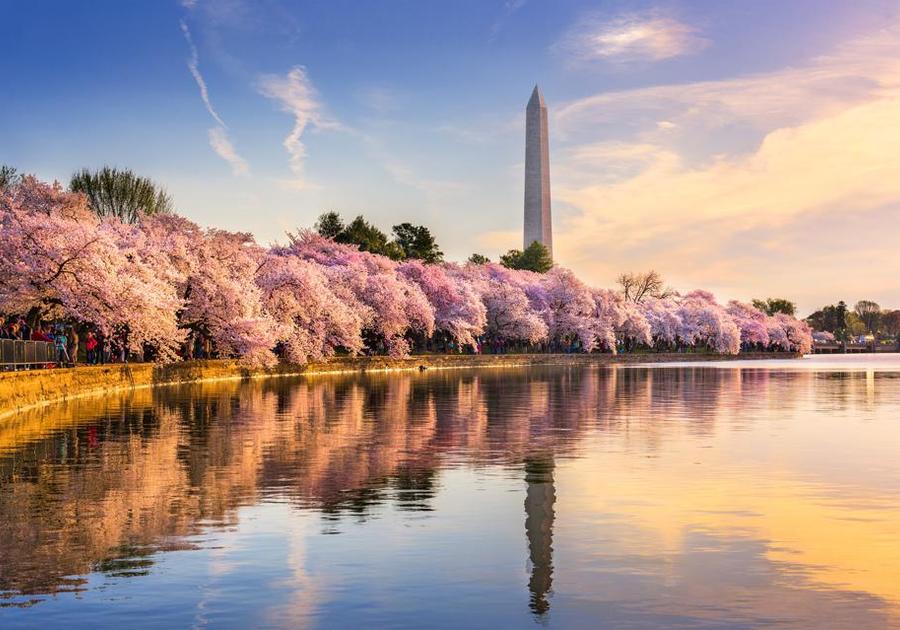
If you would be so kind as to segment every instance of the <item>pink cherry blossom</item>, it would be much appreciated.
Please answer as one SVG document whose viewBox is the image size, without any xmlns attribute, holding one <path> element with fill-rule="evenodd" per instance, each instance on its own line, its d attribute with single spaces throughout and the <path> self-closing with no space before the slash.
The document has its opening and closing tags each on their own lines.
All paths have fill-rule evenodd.
<svg viewBox="0 0 900 630">
<path fill-rule="evenodd" d="M 410 347 L 407 336 L 416 334 L 429 337 L 433 334 L 435 322 L 434 310 L 420 286 L 399 273 L 397 263 L 383 256 L 362 252 L 352 246 L 339 244 L 311 232 L 305 232 L 291 236 L 291 244 L 283 251 L 322 264 L 326 269 L 329 276 L 339 288 L 341 298 L 354 304 L 354 309 L 361 313 L 364 330 L 377 337 L 383 342 L 388 353 L 395 357 L 407 355 Z"/>
<path fill-rule="evenodd" d="M 550 340 L 559 343 L 575 340 L 579 341 L 584 350 L 589 352 L 596 347 L 595 304 L 591 290 L 570 271 L 556 266 L 540 278 L 526 277 L 530 282 L 526 285 L 526 290 L 537 312 L 541 314 L 547 325 Z"/>
<path fill-rule="evenodd" d="M 496 264 L 424 264 L 419 261 L 396 262 L 305 231 L 291 236 L 287 246 L 262 247 L 248 234 L 203 228 L 182 217 L 166 215 L 144 217 L 136 225 L 93 215 L 84 197 L 28 177 L 0 193 L 0 299 L 4 312 L 81 322 L 116 338 L 134 353 L 150 348 L 158 361 L 175 361 L 188 333 L 210 340 L 216 355 L 237 357 L 250 364 L 272 365 L 278 352 L 286 360 L 299 363 L 326 359 L 336 353 L 385 352 L 398 357 L 427 345 L 436 331 L 463 347 L 477 347 L 484 340 L 500 351 L 513 345 L 523 350 L 609 351 L 645 346 L 667 351 L 693 346 L 731 354 L 756 347 L 809 353 L 812 341 L 808 325 L 784 314 L 768 316 L 749 305 L 733 301 L 723 308 L 708 291 L 698 291 L 663 299 L 647 298 L 638 306 L 615 291 L 589 287 L 567 269 L 557 267 L 545 274 L 508 269 Z"/>
<path fill-rule="evenodd" d="M 726 310 L 740 330 L 741 342 L 749 346 L 759 345 L 764 348 L 769 346 L 770 340 L 767 324 L 767 315 L 751 305 L 731 300 Z"/>
<path fill-rule="evenodd" d="M 321 360 L 333 355 L 339 347 L 351 354 L 356 354 L 362 350 L 362 321 L 358 313 L 334 294 L 329 285 L 329 281 L 323 267 L 317 263 L 282 252 L 268 252 L 257 272 L 256 281 L 261 289 L 265 309 L 278 325 L 275 339 L 283 345 L 285 357 L 292 362 L 303 364 L 313 360 Z"/>
<path fill-rule="evenodd" d="M 495 264 L 476 265 L 471 263 L 457 271 L 481 298 L 486 310 L 486 323 L 484 333 L 491 342 L 514 343 L 522 342 L 532 344 L 540 343 L 547 339 L 548 331 L 546 323 L 534 309 L 530 300 L 517 273 Z"/>
<path fill-rule="evenodd" d="M 788 340 L 788 346 L 790 350 L 804 354 L 808 354 L 812 349 L 812 333 L 807 323 L 785 314 L 781 313 L 776 313 L 773 318 L 780 326 Z"/>
<path fill-rule="evenodd" d="M 682 323 L 682 328 L 679 336 L 681 340 L 689 345 L 704 345 L 717 352 L 725 354 L 737 354 L 740 349 L 740 331 L 726 311 L 716 303 L 711 293 L 699 290 L 690 293 L 680 299 L 678 313 Z"/>
<path fill-rule="evenodd" d="M 593 294 L 596 307 L 596 323 L 599 339 L 602 347 L 616 353 L 618 341 L 627 346 L 637 344 L 649 346 L 653 345 L 653 331 L 646 315 L 635 303 L 627 299 L 619 292 L 602 289 L 594 289 Z"/>
<path fill-rule="evenodd" d="M 115 335 L 133 351 L 142 351 L 145 344 L 154 347 L 162 361 L 173 359 L 183 336 L 177 325 L 176 314 L 182 305 L 173 287 L 158 276 L 155 269 L 132 247 L 125 227 L 115 222 L 102 222 L 89 210 L 83 195 L 62 192 L 58 185 L 48 185 L 28 176 L 22 183 L 0 195 L 0 231 L 3 237 L 0 252 L 0 300 L 6 310 L 24 313 L 32 312 L 41 318 L 65 318 L 95 325 L 106 335 Z"/>
<path fill-rule="evenodd" d="M 476 337 L 482 333 L 486 324 L 486 308 L 473 288 L 461 278 L 455 265 L 427 265 L 417 261 L 407 261 L 398 267 L 400 274 L 420 287 L 434 310 L 435 329 L 449 333 L 459 343 L 465 345 L 475 345 Z"/>
<path fill-rule="evenodd" d="M 664 349 L 673 349 L 678 341 L 682 330 L 683 324 L 679 311 L 678 303 L 672 298 L 659 299 L 651 297 L 642 301 L 640 308 L 650 328 L 650 334 L 657 347 Z"/>
</svg>

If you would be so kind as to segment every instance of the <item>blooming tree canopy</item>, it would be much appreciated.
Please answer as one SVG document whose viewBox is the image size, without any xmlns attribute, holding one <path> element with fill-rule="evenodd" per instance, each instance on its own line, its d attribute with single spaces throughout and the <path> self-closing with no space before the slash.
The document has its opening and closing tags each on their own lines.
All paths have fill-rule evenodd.
<svg viewBox="0 0 900 630">
<path fill-rule="evenodd" d="M 650 335 L 657 347 L 669 349 L 675 346 L 679 339 L 683 329 L 683 324 L 677 301 L 671 297 L 661 298 L 648 297 L 641 304 L 641 311 L 650 327 Z"/>
<path fill-rule="evenodd" d="M 678 312 L 682 323 L 679 338 L 690 345 L 704 345 L 720 353 L 727 354 L 736 354 L 740 348 L 740 331 L 730 316 L 715 300 L 714 296 L 707 291 L 697 290 L 686 295 L 680 300 Z"/>
<path fill-rule="evenodd" d="M 83 195 L 63 192 L 58 185 L 49 185 L 26 176 L 19 185 L 5 190 L 0 197 L 0 231 L 2 238 L 0 249 L 0 303 L 7 312 L 32 313 L 39 318 L 66 318 L 95 325 L 107 334 L 118 333 L 129 350 L 139 350 L 146 344 L 154 347 L 161 359 L 173 359 L 184 334 L 178 327 L 176 314 L 183 305 L 174 287 L 163 278 L 134 245 L 128 228 L 117 221 L 102 221 L 90 211 Z"/>
<path fill-rule="evenodd" d="M 631 300 L 621 291 L 589 287 L 566 268 L 555 267 L 542 274 L 486 262 L 458 264 L 412 260 L 401 263 L 309 231 L 291 234 L 288 244 L 263 248 L 248 234 L 204 228 L 173 214 L 139 215 L 125 223 L 115 216 L 100 218 L 89 207 L 85 196 L 24 176 L 0 191 L 0 312 L 40 319 L 55 319 L 95 328 L 134 353 L 149 349 L 158 361 L 174 361 L 199 338 L 209 343 L 217 357 L 237 357 L 252 364 L 270 365 L 280 357 L 298 363 L 325 359 L 337 353 L 383 352 L 402 357 L 437 333 L 463 347 L 477 347 L 484 341 L 499 351 L 511 345 L 531 347 L 541 343 L 554 350 L 615 352 L 640 346 L 661 350 L 698 350 L 734 354 L 743 348 L 810 352 L 812 340 L 808 325 L 783 312 L 769 315 L 748 304 L 733 301 L 723 308 L 709 292 L 668 293 Z"/>
<path fill-rule="evenodd" d="M 424 264 L 416 259 L 400 265 L 398 269 L 402 276 L 419 286 L 434 310 L 434 320 L 436 329 L 447 333 L 459 343 L 463 345 L 475 345 L 477 336 L 485 329 L 487 314 L 486 307 L 472 286 L 464 281 L 458 273 L 449 273 L 448 270 L 457 271 L 456 265 L 446 265 Z"/>
<path fill-rule="evenodd" d="M 740 330 L 741 342 L 749 346 L 757 346 L 765 347 L 769 345 L 770 341 L 767 324 L 768 315 L 751 305 L 731 300 L 726 310 Z"/>
<path fill-rule="evenodd" d="M 282 250 L 275 250 L 267 254 L 257 273 L 256 281 L 262 291 L 263 303 L 266 311 L 278 324 L 276 340 L 283 345 L 287 360 L 302 364 L 312 360 L 320 360 L 333 355 L 339 347 L 354 355 L 363 349 L 362 330 L 362 320 L 358 312 L 337 297 L 330 287 L 328 277 L 322 265 L 289 254 Z"/>
</svg>

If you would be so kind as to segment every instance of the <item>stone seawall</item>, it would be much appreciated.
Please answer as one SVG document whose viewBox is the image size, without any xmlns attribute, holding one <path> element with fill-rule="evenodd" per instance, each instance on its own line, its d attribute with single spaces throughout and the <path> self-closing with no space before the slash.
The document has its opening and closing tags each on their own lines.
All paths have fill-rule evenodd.
<svg viewBox="0 0 900 630">
<path fill-rule="evenodd" d="M 104 366 L 88 366 L 71 369 L 38 370 L 0 373 L 0 419 L 28 408 L 81 397 L 100 395 L 110 392 L 178 383 L 303 375 L 398 370 L 483 368 L 543 365 L 596 365 L 740 359 L 766 359 L 792 357 L 796 355 L 763 353 L 734 355 L 686 354 L 627 354 L 614 356 L 602 354 L 460 355 L 419 355 L 401 359 L 386 357 L 340 357 L 324 362 L 303 366 L 283 364 L 270 369 L 250 369 L 232 360 L 195 361 L 166 365 L 144 364 L 116 364 Z"/>
</svg>

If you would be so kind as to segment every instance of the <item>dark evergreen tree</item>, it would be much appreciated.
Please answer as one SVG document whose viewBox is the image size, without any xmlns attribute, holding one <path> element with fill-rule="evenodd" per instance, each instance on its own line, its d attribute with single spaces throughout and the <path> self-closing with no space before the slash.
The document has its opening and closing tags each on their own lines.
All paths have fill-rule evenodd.
<svg viewBox="0 0 900 630">
<path fill-rule="evenodd" d="M 433 263 L 442 262 L 443 254 L 438 247 L 433 236 L 427 227 L 415 225 L 405 222 L 398 225 L 393 226 L 394 241 L 402 251 L 404 259 L 419 259 L 426 263 Z"/>
<path fill-rule="evenodd" d="M 502 255 L 500 261 L 502 265 L 512 269 L 528 270 L 540 273 L 545 273 L 553 267 L 553 260 L 547 247 L 535 240 L 523 251 L 517 249 L 509 250 L 506 254 Z"/>
<path fill-rule="evenodd" d="M 22 176 L 18 172 L 16 168 L 6 165 L 0 165 L 0 191 L 15 186 L 20 181 Z"/>
<path fill-rule="evenodd" d="M 760 299 L 752 299 L 752 305 L 756 308 L 766 313 L 771 316 L 777 313 L 783 313 L 794 317 L 796 310 L 796 304 L 784 298 L 768 298 L 764 300 Z"/>
<path fill-rule="evenodd" d="M 172 199 L 163 189 L 150 179 L 138 176 L 130 170 L 123 170 L 107 167 L 94 172 L 84 169 L 72 175 L 69 189 L 74 192 L 81 192 L 87 196 L 90 206 L 97 215 L 117 217 L 126 223 L 138 223 L 142 215 L 169 214 L 174 211 Z"/>
<path fill-rule="evenodd" d="M 344 223 L 339 214 L 334 211 L 328 211 L 319 216 L 314 226 L 317 232 L 321 235 L 328 238 L 335 239 L 344 231 L 345 227 Z"/>
<path fill-rule="evenodd" d="M 403 256 L 403 251 L 397 244 L 390 241 L 385 233 L 375 226 L 366 221 L 360 214 L 344 228 L 335 240 L 342 243 L 355 244 L 363 251 L 384 255 L 395 260 L 401 260 Z"/>
</svg>

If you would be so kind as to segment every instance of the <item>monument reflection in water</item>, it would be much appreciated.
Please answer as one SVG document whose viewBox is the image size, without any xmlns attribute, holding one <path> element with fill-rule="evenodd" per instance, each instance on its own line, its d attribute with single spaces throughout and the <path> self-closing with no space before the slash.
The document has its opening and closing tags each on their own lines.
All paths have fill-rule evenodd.
<svg viewBox="0 0 900 630">
<path fill-rule="evenodd" d="M 900 416 L 900 370 L 854 371 L 826 368 L 818 370 L 676 368 L 644 369 L 540 368 L 312 378 L 165 388 L 110 400 L 81 401 L 24 414 L 0 425 L 0 606 L 0 625 L 252 625 L 517 626 L 531 618 L 562 626 L 770 625 L 882 627 L 897 623 L 900 600 L 900 480 L 895 419 Z"/>
</svg>

